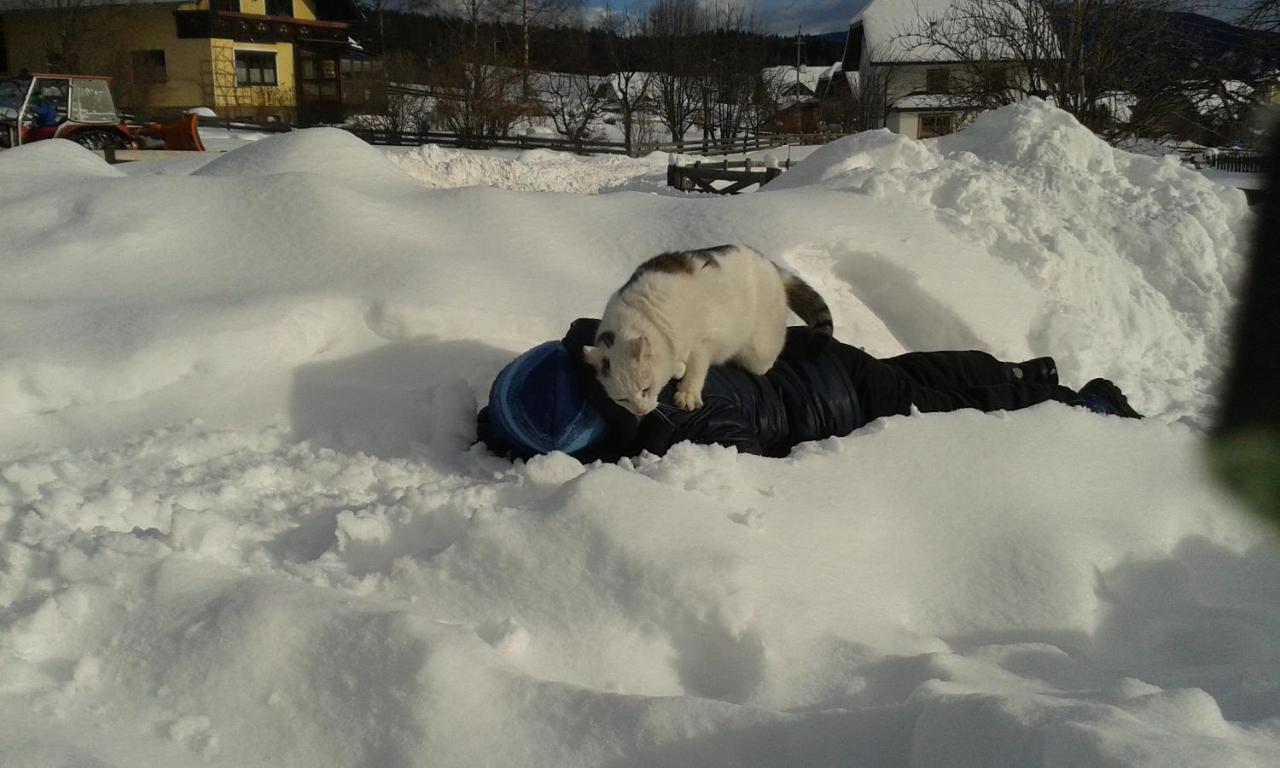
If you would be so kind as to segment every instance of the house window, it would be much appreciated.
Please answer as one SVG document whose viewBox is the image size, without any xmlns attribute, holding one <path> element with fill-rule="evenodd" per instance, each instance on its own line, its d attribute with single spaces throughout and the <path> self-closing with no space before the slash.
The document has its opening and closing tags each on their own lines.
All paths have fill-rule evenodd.
<svg viewBox="0 0 1280 768">
<path fill-rule="evenodd" d="M 266 0 L 266 15 L 271 16 L 293 17 L 293 0 Z"/>
<path fill-rule="evenodd" d="M 344 80 L 355 78 L 363 78 L 372 76 L 373 72 L 372 60 L 366 59 L 342 58 L 341 61 L 341 73 Z"/>
<path fill-rule="evenodd" d="M 931 68 L 926 71 L 926 92 L 933 94 L 942 94 L 949 93 L 951 71 L 946 68 Z"/>
<path fill-rule="evenodd" d="M 948 113 L 942 114 L 923 114 L 919 116 L 918 131 L 918 138 L 924 139 L 953 133 L 955 129 L 955 115 Z"/>
<path fill-rule="evenodd" d="M 1007 68 L 998 66 L 993 66 L 984 69 L 982 74 L 985 87 L 988 92 L 1002 91 L 1008 89 L 1008 72 Z"/>
<path fill-rule="evenodd" d="M 241 10 L 240 0 L 209 0 L 211 9 L 215 11 L 225 11 L 239 13 Z"/>
<path fill-rule="evenodd" d="M 273 86 L 278 85 L 276 59 L 276 54 L 268 52 L 235 51 L 236 83 L 237 87 L 260 86 Z"/>
<path fill-rule="evenodd" d="M 140 50 L 131 52 L 133 82 L 137 84 L 150 84 L 167 82 L 165 51 L 161 49 L 153 49 L 151 50 Z"/>
</svg>

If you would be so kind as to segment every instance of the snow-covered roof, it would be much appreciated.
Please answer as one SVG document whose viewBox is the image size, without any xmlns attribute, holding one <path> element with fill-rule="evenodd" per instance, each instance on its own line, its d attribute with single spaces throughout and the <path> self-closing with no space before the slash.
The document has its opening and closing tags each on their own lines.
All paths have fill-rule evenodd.
<svg viewBox="0 0 1280 768">
<path fill-rule="evenodd" d="M 909 37 L 909 33 L 927 21 L 940 19 L 953 10 L 954 0 L 861 0 L 862 4 L 850 21 L 851 29 L 860 26 L 863 32 L 863 53 L 873 61 L 929 62 L 957 60 L 957 56 L 952 52 L 937 46 L 922 45 Z M 985 51 L 987 56 L 1001 57 L 1000 52 Z"/>
<path fill-rule="evenodd" d="M 797 82 L 797 68 L 793 65 L 788 66 L 777 66 L 764 68 L 761 73 L 765 80 L 770 82 L 793 83 Z M 815 91 L 820 77 L 831 67 L 827 66 L 800 66 L 799 71 L 799 82 L 811 91 Z"/>
<path fill-rule="evenodd" d="M 819 79 L 820 81 L 824 79 L 829 79 L 843 70 L 843 61 L 837 61 L 828 67 L 820 74 Z"/>
<path fill-rule="evenodd" d="M 652 92 L 655 86 L 654 82 L 656 73 L 636 71 L 637 72 L 621 72 L 610 75 L 606 78 L 611 84 L 616 94 L 621 96 L 625 88 L 629 93 L 632 100 L 640 99 Z"/>
<path fill-rule="evenodd" d="M 912 94 L 898 99 L 891 105 L 892 109 L 905 111 L 950 110 L 965 109 L 970 107 L 968 101 L 961 96 L 945 94 Z"/>
<path fill-rule="evenodd" d="M 876 61 L 897 59 L 918 60 L 951 60 L 955 57 L 940 49 L 920 50 L 906 43 L 903 36 L 923 18 L 942 16 L 952 7 L 952 0 L 862 0 L 862 5 L 850 21 L 850 27 L 861 25 L 864 33 L 864 51 L 871 51 L 871 58 Z"/>
</svg>

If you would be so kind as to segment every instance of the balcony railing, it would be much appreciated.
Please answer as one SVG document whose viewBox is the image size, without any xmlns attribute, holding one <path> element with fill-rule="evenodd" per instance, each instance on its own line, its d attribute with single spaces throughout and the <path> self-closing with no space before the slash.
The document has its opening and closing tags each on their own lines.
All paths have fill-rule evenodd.
<svg viewBox="0 0 1280 768">
<path fill-rule="evenodd" d="M 177 25 L 177 37 L 182 38 L 219 38 L 230 39 L 240 42 L 275 43 L 283 42 L 298 43 L 313 42 L 346 44 L 348 37 L 349 24 L 344 22 L 318 21 L 248 14 L 226 11 L 180 10 L 174 12 Z"/>
</svg>

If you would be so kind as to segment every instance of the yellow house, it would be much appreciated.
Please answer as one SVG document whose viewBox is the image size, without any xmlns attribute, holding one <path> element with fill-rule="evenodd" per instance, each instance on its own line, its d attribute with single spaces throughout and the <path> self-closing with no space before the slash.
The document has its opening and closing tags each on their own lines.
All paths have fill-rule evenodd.
<svg viewBox="0 0 1280 768">
<path fill-rule="evenodd" d="M 362 17 L 353 0 L 93 0 L 0 0 L 0 74 L 16 75 L 22 72 L 64 72 L 112 76 L 116 102 L 127 111 L 158 116 L 195 107 L 210 107 L 223 117 L 308 123 L 339 121 L 345 96 L 364 96 L 371 60 L 350 42 L 349 27 Z"/>
</svg>

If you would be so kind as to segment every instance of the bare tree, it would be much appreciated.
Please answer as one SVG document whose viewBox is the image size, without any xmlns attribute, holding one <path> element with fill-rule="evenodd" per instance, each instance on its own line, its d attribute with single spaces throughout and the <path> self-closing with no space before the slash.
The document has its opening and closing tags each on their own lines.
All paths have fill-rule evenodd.
<svg viewBox="0 0 1280 768">
<path fill-rule="evenodd" d="M 1243 13 L 1239 21 L 1243 25 L 1250 29 L 1266 32 L 1280 32 L 1280 0 L 1250 0 L 1241 9 Z M 1270 45 L 1275 46 L 1278 42 L 1273 40 Z"/>
<path fill-rule="evenodd" d="M 654 86 L 655 74 L 651 71 L 649 58 L 637 39 L 643 29 L 642 19 L 627 10 L 617 10 L 606 4 L 601 25 L 606 35 L 607 53 L 612 70 L 611 83 L 622 125 L 623 139 L 628 154 L 635 153 L 637 146 L 638 118 L 650 108 Z"/>
<path fill-rule="evenodd" d="M 986 110 L 1032 95 L 1048 98 L 1100 133 L 1113 127 L 1113 116 L 1106 105 L 1106 95 L 1158 82 L 1159 52 L 1173 42 L 1167 14 L 1173 0 L 956 0 L 941 12 L 922 13 L 899 38 L 912 53 L 956 61 L 957 76 L 950 79 L 948 90 L 956 107 L 968 111 Z"/>
<path fill-rule="evenodd" d="M 23 0 L 18 7 L 41 12 L 39 47 L 44 58 L 38 65 L 40 69 L 55 72 L 103 74 L 111 76 L 126 87 L 132 84 L 129 55 L 120 34 L 130 20 L 127 7 L 108 6 L 89 0 Z"/>
<path fill-rule="evenodd" d="M 557 23 L 573 16 L 581 10 L 584 0 L 493 0 L 501 4 L 502 16 L 514 19 L 520 30 L 522 86 L 527 94 L 529 87 L 530 57 L 530 30 L 537 26 Z"/>
<path fill-rule="evenodd" d="M 576 144 L 581 144 L 593 137 L 593 126 L 600 120 L 606 101 L 605 93 L 591 75 L 577 73 L 550 73 L 545 76 L 544 97 L 548 100 L 547 108 L 557 131 Z"/>
<path fill-rule="evenodd" d="M 418 59 L 403 52 L 396 52 L 384 56 L 377 76 L 371 83 L 371 94 L 360 120 L 367 127 L 399 134 L 408 131 L 424 132 L 430 130 L 431 126 L 434 100 L 423 85 L 429 78 L 428 70 Z"/>
<path fill-rule="evenodd" d="M 450 60 L 432 71 L 430 81 L 436 96 L 435 117 L 451 131 L 463 137 L 463 141 L 483 144 L 483 139 L 508 135 L 517 122 L 528 113 L 529 104 L 521 95 L 520 73 L 517 67 L 481 62 L 473 51 L 469 57 L 464 50 L 463 55 Z"/>
<path fill-rule="evenodd" d="M 763 73 L 767 58 L 759 25 L 753 11 L 744 5 L 723 0 L 706 5 L 707 25 L 707 42 L 711 55 L 703 80 L 710 88 L 704 87 L 705 109 L 705 135 L 716 137 L 722 143 L 729 143 L 738 136 L 751 124 L 756 122 L 751 113 L 764 94 Z"/>
<path fill-rule="evenodd" d="M 854 130 L 870 130 L 884 127 L 892 104 L 891 99 L 892 95 L 899 91 L 902 77 L 902 69 L 898 62 L 902 55 L 891 51 L 884 51 L 873 47 L 868 58 L 873 63 L 861 70 L 853 92 L 854 110 Z"/>
<path fill-rule="evenodd" d="M 705 30 L 705 16 L 698 0 L 655 0 L 649 10 L 648 29 L 654 51 L 655 75 L 654 80 L 655 110 L 659 120 L 667 127 L 674 142 L 683 142 L 685 133 L 694 125 L 701 100 L 699 65 L 702 59 L 697 48 L 699 34 Z"/>
<path fill-rule="evenodd" d="M 753 91 L 751 102 L 744 118 L 744 124 L 747 129 L 757 133 L 765 128 L 783 106 L 787 90 L 794 82 L 787 68 L 773 67 L 762 71 Z"/>
<path fill-rule="evenodd" d="M 481 54 L 480 29 L 482 24 L 496 22 L 507 8 L 507 0 L 435 0 L 435 6 L 445 18 L 455 18 L 461 20 L 465 33 L 469 33 L 469 44 L 473 54 Z"/>
</svg>

